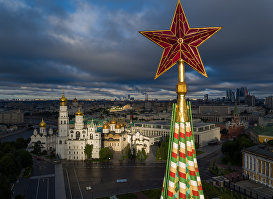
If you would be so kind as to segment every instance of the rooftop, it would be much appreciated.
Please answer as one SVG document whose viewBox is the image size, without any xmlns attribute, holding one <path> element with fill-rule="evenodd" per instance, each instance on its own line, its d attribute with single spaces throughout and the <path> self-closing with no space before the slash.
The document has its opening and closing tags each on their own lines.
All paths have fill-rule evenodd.
<svg viewBox="0 0 273 199">
<path fill-rule="evenodd" d="M 243 150 L 244 151 L 249 152 L 253 154 L 262 156 L 266 158 L 270 158 L 273 159 L 273 151 L 272 153 L 273 148 L 271 147 L 270 147 L 263 145 L 257 145 L 250 147 Z"/>
<path fill-rule="evenodd" d="M 252 128 L 251 128 L 255 134 L 259 135 L 272 136 L 273 136 L 273 126 L 257 126 Z"/>
</svg>

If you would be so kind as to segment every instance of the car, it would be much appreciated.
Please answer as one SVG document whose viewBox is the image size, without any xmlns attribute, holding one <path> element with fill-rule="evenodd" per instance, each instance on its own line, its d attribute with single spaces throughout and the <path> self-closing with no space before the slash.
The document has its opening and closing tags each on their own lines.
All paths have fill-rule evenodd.
<svg viewBox="0 0 273 199">
<path fill-rule="evenodd" d="M 92 190 L 92 187 L 91 186 L 87 186 L 86 189 L 86 191 L 91 190 Z"/>
<path fill-rule="evenodd" d="M 116 182 L 119 183 L 123 183 L 129 181 L 126 179 L 117 179 Z"/>
<path fill-rule="evenodd" d="M 40 160 L 38 161 L 42 160 L 41 157 L 37 156 L 37 160 Z"/>
</svg>

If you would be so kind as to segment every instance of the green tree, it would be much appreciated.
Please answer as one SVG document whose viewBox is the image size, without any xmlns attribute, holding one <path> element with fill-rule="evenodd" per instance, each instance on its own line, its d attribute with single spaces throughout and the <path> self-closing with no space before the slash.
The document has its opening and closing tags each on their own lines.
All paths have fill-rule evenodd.
<svg viewBox="0 0 273 199">
<path fill-rule="evenodd" d="M 10 184 L 7 177 L 4 174 L 0 173 L 0 194 L 1 198 L 11 198 L 11 193 Z"/>
<path fill-rule="evenodd" d="M 22 149 L 26 148 L 27 144 L 26 146 L 26 141 L 22 138 L 17 138 L 15 144 L 16 149 Z"/>
<path fill-rule="evenodd" d="M 161 160 L 166 160 L 168 156 L 169 139 L 169 138 L 170 137 L 165 137 L 167 138 L 160 143 L 158 149 L 157 147 L 156 155 L 156 159 Z"/>
<path fill-rule="evenodd" d="M 6 175 L 8 177 L 15 178 L 17 174 L 18 174 L 21 169 L 15 160 L 13 156 L 13 154 L 9 153 L 5 154 L 0 160 L 0 171 Z"/>
<path fill-rule="evenodd" d="M 147 155 L 145 150 L 144 149 L 143 147 L 142 150 L 138 150 L 137 153 L 136 158 L 141 161 L 145 161 L 147 159 L 148 155 Z"/>
<path fill-rule="evenodd" d="M 27 151 L 21 149 L 21 150 L 16 151 L 15 155 L 17 163 L 21 165 L 22 168 L 31 167 L 32 167 L 33 163 L 32 157 L 30 153 Z"/>
<path fill-rule="evenodd" d="M 87 160 L 88 159 L 92 158 L 92 154 L 93 146 L 94 145 L 86 144 L 84 151 L 85 155 L 87 156 Z"/>
<path fill-rule="evenodd" d="M 41 148 L 40 143 L 36 142 L 37 143 L 34 143 L 33 151 L 31 151 L 35 154 L 40 155 L 41 153 Z"/>
<path fill-rule="evenodd" d="M 113 158 L 113 154 L 111 150 L 109 149 L 111 148 L 105 147 L 107 148 L 102 148 L 99 153 L 100 157 L 100 160 L 103 161 L 108 161 Z"/>
</svg>

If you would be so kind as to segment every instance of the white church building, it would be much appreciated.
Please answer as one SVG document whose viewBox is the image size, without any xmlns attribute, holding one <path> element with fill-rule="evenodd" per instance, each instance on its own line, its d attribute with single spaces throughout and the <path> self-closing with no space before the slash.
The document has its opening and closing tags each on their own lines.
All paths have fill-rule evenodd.
<svg viewBox="0 0 273 199">
<path fill-rule="evenodd" d="M 92 158 L 99 158 L 99 153 L 101 146 L 101 133 L 97 131 L 97 127 L 92 120 L 91 124 L 84 125 L 83 114 L 80 109 L 75 113 L 75 123 L 74 127 L 70 128 L 69 123 L 67 100 L 63 94 L 62 98 L 60 100 L 60 107 L 58 121 L 58 130 L 57 134 L 54 134 L 52 129 L 49 129 L 49 132 L 47 132 L 45 123 L 43 120 L 40 124 L 40 132 L 38 133 L 37 129 L 34 129 L 33 135 L 31 136 L 31 140 L 29 146 L 30 148 L 34 146 L 34 143 L 38 142 L 43 150 L 50 151 L 55 150 L 56 154 L 60 159 L 75 160 L 83 160 L 87 158 L 84 151 L 86 144 L 93 145 Z"/>
</svg>

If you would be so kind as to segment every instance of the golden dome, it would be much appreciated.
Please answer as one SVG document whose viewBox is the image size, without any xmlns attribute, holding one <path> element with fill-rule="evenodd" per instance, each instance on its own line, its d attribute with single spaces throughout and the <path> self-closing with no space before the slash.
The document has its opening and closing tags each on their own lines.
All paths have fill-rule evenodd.
<svg viewBox="0 0 273 199">
<path fill-rule="evenodd" d="M 64 90 L 63 93 L 62 98 L 60 98 L 60 102 L 61 106 L 65 106 L 67 102 L 67 98 L 65 98 L 64 94 Z"/>
<path fill-rule="evenodd" d="M 40 127 L 46 127 L 46 123 L 44 121 L 42 117 L 42 121 L 40 123 Z"/>
<path fill-rule="evenodd" d="M 117 123 L 114 119 L 114 117 L 110 123 L 111 124 L 116 124 Z"/>
<path fill-rule="evenodd" d="M 108 123 L 106 123 L 103 125 L 103 129 L 108 129 L 109 127 Z"/>
<path fill-rule="evenodd" d="M 121 127 L 121 126 L 118 122 L 115 126 L 116 129 L 120 129 Z"/>
<path fill-rule="evenodd" d="M 77 112 L 74 114 L 77 116 L 83 116 L 83 114 L 80 109 L 80 107 Z"/>
<path fill-rule="evenodd" d="M 73 103 L 78 102 L 77 98 L 74 98 L 72 101 Z"/>
<path fill-rule="evenodd" d="M 119 139 L 120 137 L 120 135 L 118 134 L 116 134 L 112 137 L 115 139 Z"/>
</svg>

